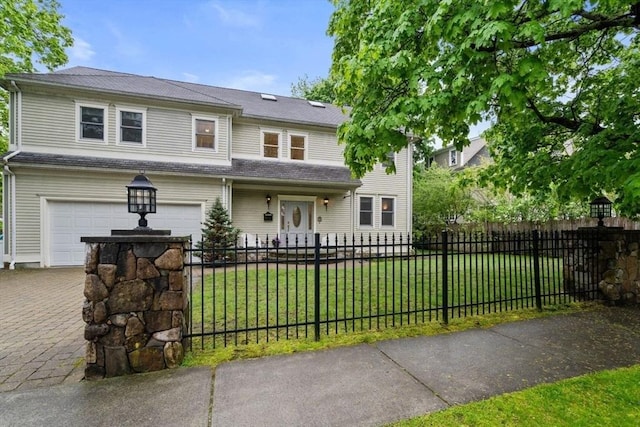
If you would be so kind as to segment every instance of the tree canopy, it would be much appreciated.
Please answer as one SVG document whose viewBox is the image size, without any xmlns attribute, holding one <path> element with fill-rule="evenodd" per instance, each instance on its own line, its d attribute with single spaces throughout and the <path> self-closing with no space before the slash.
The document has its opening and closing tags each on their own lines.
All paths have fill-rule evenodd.
<svg viewBox="0 0 640 427">
<path fill-rule="evenodd" d="M 337 101 L 351 106 L 351 120 L 339 128 L 339 139 L 346 143 L 345 157 L 356 176 L 362 176 L 391 151 L 407 146 L 406 132 L 455 144 L 459 148 L 468 143 L 469 126 L 489 120 L 494 125 L 486 135 L 495 163 L 489 179 L 515 193 L 543 194 L 555 187 L 561 200 L 579 196 L 586 200 L 603 192 L 613 195 L 619 211 L 631 215 L 640 214 L 640 158 L 638 151 L 640 140 L 640 2 L 626 0 L 447 0 L 380 0 L 374 1 L 334 0 L 335 10 L 329 25 L 329 33 L 335 40 L 331 77 L 335 85 Z"/>
<path fill-rule="evenodd" d="M 56 0 L 0 0 L 0 79 L 7 73 L 32 72 L 37 71 L 36 64 L 41 64 L 51 71 L 67 62 L 66 48 L 72 46 L 73 42 L 70 30 L 62 25 L 63 16 L 58 12 L 59 4 Z M 8 116 L 8 93 L 0 88 L 0 153 L 4 153 L 7 148 Z"/>
<path fill-rule="evenodd" d="M 335 104 L 336 98 L 333 82 L 327 78 L 317 77 L 311 81 L 308 76 L 304 75 L 303 77 L 299 77 L 298 82 L 294 84 L 291 84 L 291 90 L 292 96 L 309 100 L 323 102 L 331 104 Z"/>
</svg>

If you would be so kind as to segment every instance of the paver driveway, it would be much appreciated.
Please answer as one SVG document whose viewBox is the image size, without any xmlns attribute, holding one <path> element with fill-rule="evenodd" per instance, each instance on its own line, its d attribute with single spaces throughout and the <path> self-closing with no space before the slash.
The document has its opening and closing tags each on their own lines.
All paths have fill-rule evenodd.
<svg viewBox="0 0 640 427">
<path fill-rule="evenodd" d="M 84 345 L 82 313 L 84 274 L 83 268 L 57 268 L 55 269 L 22 269 L 14 270 L 0 269 L 0 392 L 21 389 L 33 388 L 69 382 L 77 382 L 82 379 L 84 372 Z"/>
</svg>

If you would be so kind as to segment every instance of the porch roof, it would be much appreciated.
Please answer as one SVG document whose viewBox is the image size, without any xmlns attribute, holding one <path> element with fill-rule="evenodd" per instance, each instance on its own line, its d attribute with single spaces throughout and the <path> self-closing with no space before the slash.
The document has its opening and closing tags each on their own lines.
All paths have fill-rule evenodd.
<svg viewBox="0 0 640 427">
<path fill-rule="evenodd" d="M 123 171 L 130 171 L 135 174 L 140 171 L 182 175 L 192 175 L 216 178 L 230 178 L 234 181 L 261 184 L 270 184 L 274 183 L 301 186 L 317 186 L 343 188 L 355 188 L 362 185 L 361 181 L 351 177 L 350 170 L 344 166 L 330 166 L 292 162 L 273 161 L 244 159 L 232 159 L 231 165 L 218 165 L 202 163 L 167 162 L 98 157 L 81 156 L 28 152 L 20 152 L 4 161 L 10 165 L 26 165 L 34 167 L 50 167 L 79 170 L 104 169 Z"/>
</svg>

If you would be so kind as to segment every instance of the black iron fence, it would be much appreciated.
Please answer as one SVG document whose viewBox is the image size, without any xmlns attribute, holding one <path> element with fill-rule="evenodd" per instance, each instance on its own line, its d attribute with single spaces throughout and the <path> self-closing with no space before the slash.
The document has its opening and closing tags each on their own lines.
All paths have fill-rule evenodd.
<svg viewBox="0 0 640 427">
<path fill-rule="evenodd" d="M 562 304 L 581 299 L 597 298 L 597 286 L 569 286 L 576 269 L 594 270 L 593 246 L 566 233 L 533 231 L 518 233 L 447 233 L 416 238 L 399 234 L 325 235 L 318 234 L 290 240 L 246 238 L 235 246 L 206 251 L 190 249 L 190 307 L 188 337 L 195 345 L 213 347 L 274 340 L 311 337 L 317 340 L 323 335 L 377 329 L 436 321 L 447 322 L 452 318 Z"/>
</svg>

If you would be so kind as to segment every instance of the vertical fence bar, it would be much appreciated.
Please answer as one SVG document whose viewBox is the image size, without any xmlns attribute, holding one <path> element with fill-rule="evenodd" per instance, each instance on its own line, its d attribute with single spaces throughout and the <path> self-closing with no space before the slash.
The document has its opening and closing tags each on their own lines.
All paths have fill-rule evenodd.
<svg viewBox="0 0 640 427">
<path fill-rule="evenodd" d="M 443 297 L 442 301 L 443 307 L 443 322 L 448 325 L 448 238 L 447 231 L 443 229 L 442 234 L 442 243 L 443 247 L 442 258 L 442 287 Z"/>
<path fill-rule="evenodd" d="M 320 233 L 315 233 L 314 250 L 314 335 L 315 341 L 320 341 Z"/>
<path fill-rule="evenodd" d="M 538 310 L 542 310 L 541 286 L 540 279 L 540 265 L 539 242 L 539 234 L 538 230 L 533 230 L 532 237 L 533 235 L 533 248 L 534 270 L 534 278 L 535 292 L 536 306 Z"/>
</svg>

